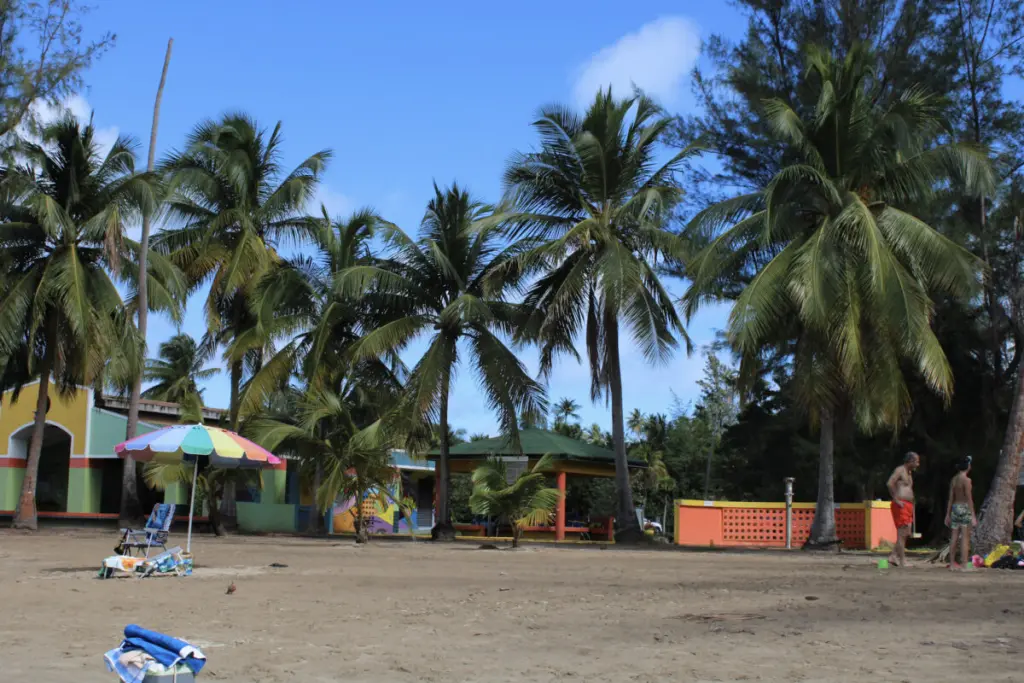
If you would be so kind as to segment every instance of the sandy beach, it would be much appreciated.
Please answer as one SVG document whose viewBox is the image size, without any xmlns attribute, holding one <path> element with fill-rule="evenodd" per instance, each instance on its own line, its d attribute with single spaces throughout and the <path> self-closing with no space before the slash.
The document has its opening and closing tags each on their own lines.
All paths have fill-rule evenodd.
<svg viewBox="0 0 1024 683">
<path fill-rule="evenodd" d="M 104 668 L 101 653 L 117 645 L 124 625 L 132 622 L 187 639 L 203 647 L 210 661 L 201 679 L 237 683 L 536 681 L 952 681 L 983 674 L 986 681 L 1018 680 L 1024 640 L 1023 572 L 982 571 L 958 575 L 930 565 L 879 573 L 872 558 L 864 555 L 730 554 L 532 546 L 517 551 L 477 549 L 473 544 L 375 542 L 361 548 L 346 540 L 200 537 L 194 546 L 197 568 L 193 577 L 96 580 L 97 567 L 114 545 L 113 533 L 94 530 L 45 530 L 33 535 L 0 530 L 0 629 L 3 681 L 100 683 L 115 680 Z M 232 596 L 224 592 L 232 581 L 238 588 Z"/>
</svg>

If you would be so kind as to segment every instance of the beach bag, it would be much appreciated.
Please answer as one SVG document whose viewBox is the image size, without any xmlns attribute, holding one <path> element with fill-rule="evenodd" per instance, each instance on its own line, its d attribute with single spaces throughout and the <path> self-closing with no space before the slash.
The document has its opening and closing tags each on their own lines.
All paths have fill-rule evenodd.
<svg viewBox="0 0 1024 683">
<path fill-rule="evenodd" d="M 1017 559 L 1012 553 L 1001 557 L 992 563 L 991 568 L 996 569 L 1017 569 Z"/>
</svg>

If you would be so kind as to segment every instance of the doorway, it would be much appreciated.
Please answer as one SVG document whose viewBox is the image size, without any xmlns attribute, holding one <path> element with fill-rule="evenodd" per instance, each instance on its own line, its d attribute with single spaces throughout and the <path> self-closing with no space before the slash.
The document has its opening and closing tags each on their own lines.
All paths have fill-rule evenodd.
<svg viewBox="0 0 1024 683">
<path fill-rule="evenodd" d="M 70 456 L 72 443 L 70 433 L 52 423 L 47 423 L 45 428 L 36 487 L 36 504 L 38 512 L 67 512 L 67 505 Z M 27 459 L 33 429 L 33 425 L 29 424 L 20 429 L 10 437 L 9 453 L 21 455 Z"/>
</svg>

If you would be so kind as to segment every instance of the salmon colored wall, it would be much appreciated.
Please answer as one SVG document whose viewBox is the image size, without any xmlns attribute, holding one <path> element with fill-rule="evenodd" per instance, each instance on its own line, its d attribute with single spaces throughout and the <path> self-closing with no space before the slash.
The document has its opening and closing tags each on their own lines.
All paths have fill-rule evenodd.
<svg viewBox="0 0 1024 683">
<path fill-rule="evenodd" d="M 680 505 L 677 527 L 677 544 L 681 545 L 704 546 L 722 546 L 723 540 L 722 509 L 713 507 L 687 507 Z"/>
<path fill-rule="evenodd" d="M 89 390 L 79 390 L 66 401 L 59 396 L 51 384 L 49 394 L 51 406 L 46 421 L 59 424 L 73 435 L 71 455 L 86 455 L 88 446 L 86 435 L 87 422 L 89 411 Z M 34 383 L 23 388 L 16 403 L 11 402 L 11 391 L 0 397 L 0 456 L 7 454 L 9 440 L 12 434 L 33 421 L 38 394 L 39 383 Z"/>
<path fill-rule="evenodd" d="M 879 548 L 885 543 L 894 545 L 897 539 L 897 530 L 893 521 L 889 502 L 875 501 L 869 501 L 869 506 L 866 531 L 869 548 Z"/>
<path fill-rule="evenodd" d="M 681 500 L 676 502 L 676 525 L 675 542 L 679 545 L 704 546 L 785 547 L 785 503 L 740 503 Z M 863 503 L 842 504 L 835 510 L 837 534 L 846 548 L 878 548 L 885 542 L 894 542 L 895 530 L 889 509 L 890 503 L 879 501 L 867 501 Z M 800 547 L 807 538 L 815 505 L 807 503 L 793 503 L 792 548 Z"/>
</svg>

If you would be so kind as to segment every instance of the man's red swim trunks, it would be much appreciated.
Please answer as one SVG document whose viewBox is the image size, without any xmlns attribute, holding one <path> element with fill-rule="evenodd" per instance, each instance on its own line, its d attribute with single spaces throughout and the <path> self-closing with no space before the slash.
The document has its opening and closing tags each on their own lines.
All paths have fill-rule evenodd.
<svg viewBox="0 0 1024 683">
<path fill-rule="evenodd" d="M 891 505 L 891 512 L 893 520 L 897 529 L 905 526 L 909 526 L 913 523 L 914 511 L 914 504 L 910 502 L 904 502 L 902 506 L 894 502 Z"/>
</svg>

